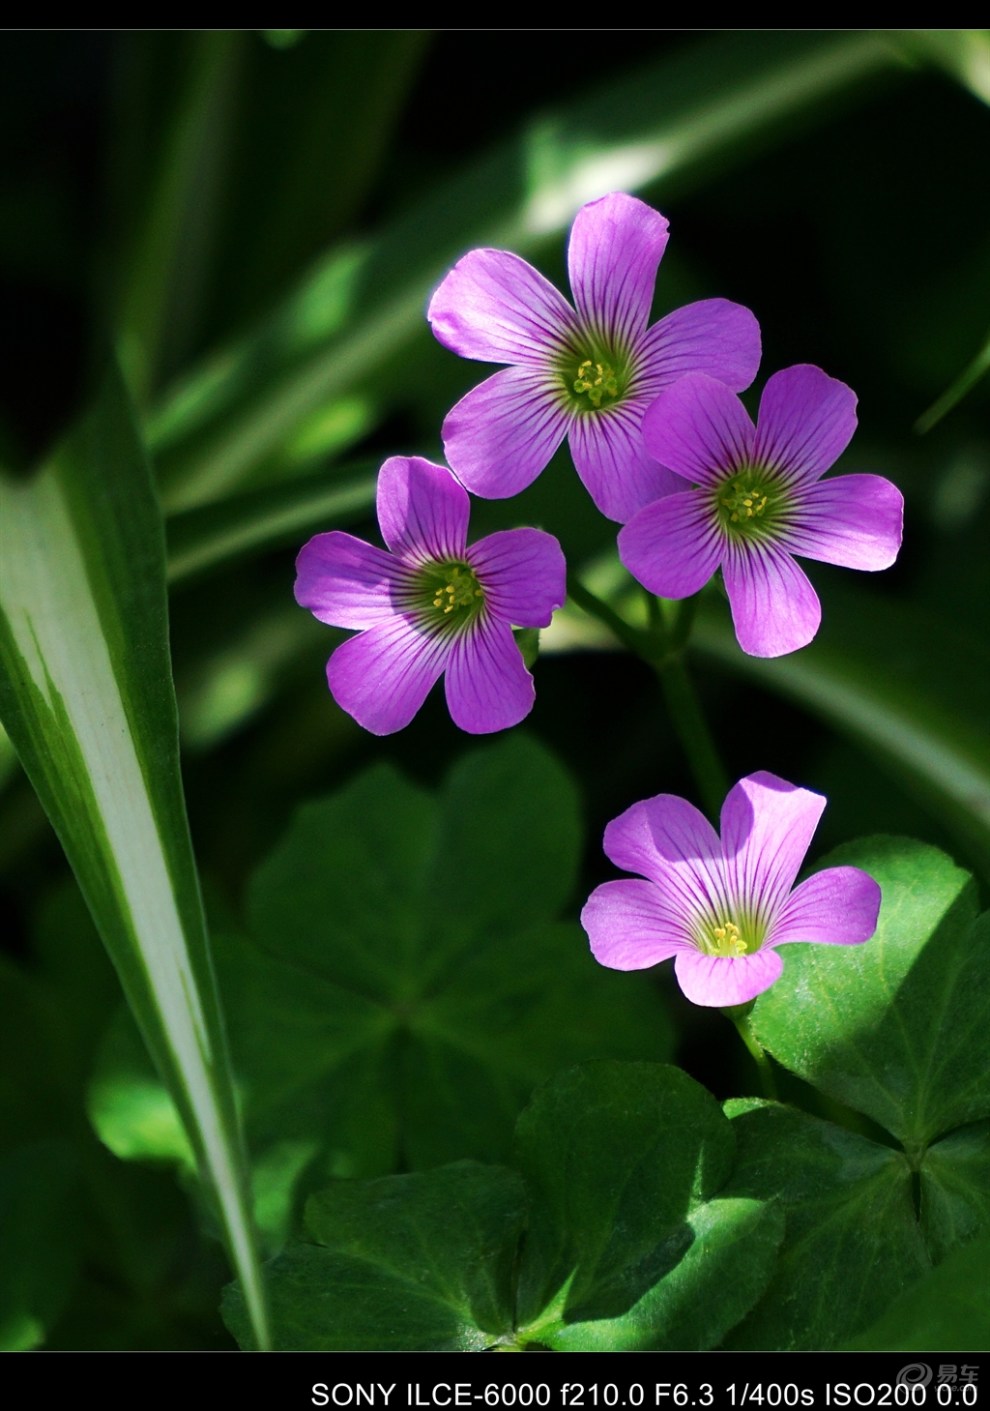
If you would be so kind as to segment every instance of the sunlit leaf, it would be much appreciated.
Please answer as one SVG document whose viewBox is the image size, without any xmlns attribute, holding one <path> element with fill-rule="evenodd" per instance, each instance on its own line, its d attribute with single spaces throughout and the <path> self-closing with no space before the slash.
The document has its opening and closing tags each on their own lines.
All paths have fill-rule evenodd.
<svg viewBox="0 0 990 1411">
<path fill-rule="evenodd" d="M 632 1063 L 598 1063 L 567 1071 L 538 1091 L 517 1124 L 516 1156 L 531 1193 L 531 1225 L 522 1254 L 517 1301 L 520 1340 L 563 1350 L 710 1348 L 748 1311 L 767 1285 L 782 1231 L 780 1216 L 757 1200 L 712 1200 L 735 1165 L 733 1130 L 711 1095 L 678 1069 Z"/>
<path fill-rule="evenodd" d="M 751 1019 L 758 1038 L 780 1062 L 831 1096 L 868 1115 L 897 1137 L 915 1160 L 936 1137 L 990 1115 L 990 1089 L 983 1066 L 973 1060 L 982 1047 L 990 1004 L 990 975 L 978 959 L 990 942 L 990 914 L 977 919 L 973 879 L 936 848 L 907 840 L 878 838 L 845 845 L 825 859 L 825 864 L 859 865 L 880 884 L 883 898 L 876 935 L 861 946 L 789 946 L 783 977 L 758 999 Z"/>
<path fill-rule="evenodd" d="M 725 1346 L 742 1349 L 826 1349 L 856 1333 L 931 1266 L 914 1213 L 910 1169 L 903 1154 L 785 1106 L 738 1099 L 726 1104 L 738 1142 L 738 1165 L 722 1195 L 780 1202 L 786 1221 L 786 1231 L 775 1272 L 763 1298 L 727 1339 Z"/>
</svg>

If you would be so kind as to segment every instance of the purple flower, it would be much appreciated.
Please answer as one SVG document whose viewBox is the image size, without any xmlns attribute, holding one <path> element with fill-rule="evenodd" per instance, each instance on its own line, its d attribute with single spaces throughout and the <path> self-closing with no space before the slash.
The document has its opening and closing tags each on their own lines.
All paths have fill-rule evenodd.
<svg viewBox="0 0 990 1411">
<path fill-rule="evenodd" d="M 853 945 L 868 940 L 875 932 L 881 897 L 879 885 L 861 869 L 845 866 L 821 871 L 792 888 L 826 802 L 823 797 L 762 771 L 741 780 L 729 791 L 721 811 L 721 840 L 703 815 L 685 799 L 663 794 L 636 804 L 607 826 L 604 839 L 605 854 L 617 865 L 647 879 L 611 881 L 595 889 L 581 914 L 594 956 L 602 964 L 618 970 L 642 969 L 674 957 L 676 978 L 686 997 L 698 1005 L 727 1006 L 745 1003 L 772 985 L 784 968 L 777 947 L 794 941 Z"/>
<path fill-rule="evenodd" d="M 569 273 L 576 309 L 529 263 L 509 252 L 484 248 L 467 253 L 441 283 L 427 312 L 437 340 L 463 357 L 510 364 L 466 395 L 450 412 L 442 425 L 446 457 L 469 491 L 486 498 L 507 498 L 520 492 L 539 475 L 567 435 L 578 474 L 602 514 L 623 522 L 642 506 L 677 487 L 677 481 L 645 450 L 639 429 L 644 412 L 661 390 L 689 371 L 705 371 L 738 391 L 750 385 L 760 362 L 760 335 L 756 320 L 747 309 L 719 298 L 687 305 L 648 327 L 657 269 L 667 242 L 668 220 L 642 202 L 626 194 L 611 194 L 584 206 L 575 217 L 568 248 Z"/>
<path fill-rule="evenodd" d="M 409 724 L 439 676 L 446 672 L 446 696 L 453 722 L 469 733 L 488 733 L 515 725 L 531 711 L 535 691 L 510 627 L 546 627 L 565 597 L 565 561 L 556 538 L 533 528 L 497 532 L 468 547 L 469 498 L 448 470 L 419 457 L 393 457 L 380 468 L 377 491 L 378 520 L 389 553 L 339 530 L 317 535 L 304 546 L 297 559 L 296 600 L 324 623 L 359 631 L 334 651 L 327 665 L 328 686 L 338 704 L 372 734 L 387 735 Z"/>
<path fill-rule="evenodd" d="M 641 509 L 618 534 L 619 556 L 633 575 L 652 592 L 673 600 L 693 595 L 721 568 L 739 644 L 751 656 L 774 657 L 804 646 L 817 634 L 821 616 L 820 602 L 794 555 L 856 569 L 881 570 L 894 563 L 902 539 L 903 499 L 898 489 L 884 478 L 866 473 L 821 479 L 849 442 L 856 427 L 855 394 L 814 366 L 800 365 L 776 373 L 766 384 L 755 429 L 739 399 L 724 384 L 700 373 L 687 376 L 663 393 L 646 413 L 642 432 L 650 452 L 696 488 L 679 490 Z"/>
</svg>

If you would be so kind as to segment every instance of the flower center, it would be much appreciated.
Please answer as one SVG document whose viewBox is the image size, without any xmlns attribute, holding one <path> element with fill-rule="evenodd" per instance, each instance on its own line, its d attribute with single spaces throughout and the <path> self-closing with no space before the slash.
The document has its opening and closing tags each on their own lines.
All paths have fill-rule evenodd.
<svg viewBox="0 0 990 1411">
<path fill-rule="evenodd" d="M 475 619 L 484 607 L 484 591 L 473 569 L 461 560 L 430 564 L 421 570 L 420 586 L 416 601 L 432 622 L 446 628 L 462 628 Z"/>
<path fill-rule="evenodd" d="M 556 369 L 568 408 L 580 414 L 587 414 L 606 410 L 626 396 L 636 372 L 636 362 L 629 350 L 615 346 L 598 333 L 585 329 L 560 354 Z"/>
<path fill-rule="evenodd" d="M 709 956 L 726 957 L 742 956 L 759 950 L 761 938 L 753 927 L 744 923 L 742 927 L 730 918 L 717 921 L 704 920 L 698 931 L 698 945 L 701 952 Z"/>
<path fill-rule="evenodd" d="M 763 471 L 748 467 L 722 483 L 715 491 L 715 504 L 721 523 L 733 534 L 752 537 L 764 534 L 772 528 L 777 519 L 780 506 L 780 498 L 774 480 Z"/>
<path fill-rule="evenodd" d="M 573 383 L 573 392 L 594 409 L 599 409 L 603 404 L 608 405 L 617 400 L 621 394 L 618 378 L 614 369 L 608 362 L 586 357 L 577 367 L 577 375 Z"/>
</svg>

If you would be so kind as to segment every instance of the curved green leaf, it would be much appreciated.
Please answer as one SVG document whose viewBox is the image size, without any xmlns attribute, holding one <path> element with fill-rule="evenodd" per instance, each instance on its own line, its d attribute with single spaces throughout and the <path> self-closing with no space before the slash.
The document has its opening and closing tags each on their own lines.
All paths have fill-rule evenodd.
<svg viewBox="0 0 990 1411">
<path fill-rule="evenodd" d="M 12 740 L 67 853 L 154 1060 L 182 1114 L 204 1182 L 213 1191 L 235 1266 L 245 1282 L 259 1342 L 266 1342 L 264 1303 L 245 1193 L 244 1174 L 226 1054 L 179 774 L 176 711 L 169 663 L 162 529 L 143 452 L 120 381 L 111 375 L 90 415 L 33 480 L 0 482 L 5 539 L 0 594 L 0 709 Z"/>
</svg>

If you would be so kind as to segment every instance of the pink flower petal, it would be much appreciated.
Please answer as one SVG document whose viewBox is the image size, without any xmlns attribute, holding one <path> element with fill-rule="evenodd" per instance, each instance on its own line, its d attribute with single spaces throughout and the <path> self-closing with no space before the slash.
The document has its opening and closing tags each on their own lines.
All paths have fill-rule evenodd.
<svg viewBox="0 0 990 1411">
<path fill-rule="evenodd" d="M 480 248 L 465 255 L 446 276 L 431 299 L 427 314 L 435 335 L 443 345 L 463 357 L 540 368 L 573 343 L 579 320 L 566 300 L 537 270 L 512 252 Z"/>
<path fill-rule="evenodd" d="M 379 475 L 377 493 L 377 510 L 382 535 L 391 550 L 407 562 L 420 564 L 438 560 L 463 558 L 466 548 L 470 501 L 464 489 L 446 468 L 419 457 L 392 457 L 382 465 Z"/>
<path fill-rule="evenodd" d="M 618 550 L 621 561 L 637 580 L 652 592 L 668 598 L 679 599 L 695 594 L 713 575 L 720 563 L 724 549 L 724 539 L 712 510 L 710 490 L 694 490 L 666 496 L 641 509 L 618 534 Z"/>
<path fill-rule="evenodd" d="M 568 249 L 568 264 L 571 288 L 580 317 L 606 349 L 628 348 L 648 325 L 657 270 L 668 240 L 668 220 L 643 202 L 626 194 L 613 192 L 580 208 L 572 225 Z"/>
<path fill-rule="evenodd" d="M 593 891 L 581 913 L 581 923 L 589 937 L 593 956 L 602 964 L 614 969 L 627 971 L 648 968 L 669 958 L 685 948 L 694 949 L 692 936 L 682 914 L 666 905 L 657 887 L 650 882 L 626 879 L 603 884 Z"/>
<path fill-rule="evenodd" d="M 514 496 L 531 484 L 545 467 L 566 435 L 570 414 L 563 403 L 553 374 L 512 367 L 501 370 L 472 390 L 453 407 L 443 422 L 442 434 L 446 457 L 463 484 L 473 493 L 484 498 L 500 499 Z"/>
<path fill-rule="evenodd" d="M 486 603 L 492 614 L 511 625 L 526 627 L 548 627 L 554 611 L 562 606 L 566 596 L 566 564 L 559 543 L 552 535 L 536 529 L 525 528 L 497 532 L 471 546 L 466 557 L 483 585 Z"/>
<path fill-rule="evenodd" d="M 812 559 L 859 570 L 875 571 L 889 567 L 896 559 L 902 540 L 904 503 L 902 494 L 890 481 L 875 475 L 856 474 L 835 477 L 801 488 L 795 495 L 795 519 L 779 532 L 779 542 L 791 552 Z"/>
<path fill-rule="evenodd" d="M 327 666 L 328 686 L 337 703 L 363 727 L 376 735 L 388 735 L 405 727 L 419 710 L 432 686 L 442 673 L 450 650 L 450 636 L 427 635 L 411 618 L 399 615 L 344 642 L 332 655 Z"/>
<path fill-rule="evenodd" d="M 881 901 L 881 889 L 874 879 L 858 868 L 846 866 L 828 869 L 813 875 L 796 888 L 779 913 L 770 941 L 773 946 L 794 942 L 810 942 L 845 945 L 863 943 L 875 933 Z"/>
<path fill-rule="evenodd" d="M 408 582 L 409 570 L 387 553 L 344 532 L 334 531 L 314 536 L 301 550 L 296 561 L 295 599 L 300 605 L 310 610 L 318 620 L 334 626 L 349 628 L 368 628 L 395 615 L 394 594 L 401 594 Z"/>
<path fill-rule="evenodd" d="M 788 552 L 772 543 L 730 540 L 726 545 L 722 568 L 737 638 L 743 651 L 757 657 L 775 657 L 801 648 L 813 639 L 820 625 L 821 613 L 820 602 L 807 577 Z"/>
<path fill-rule="evenodd" d="M 643 437 L 650 454 L 677 474 L 694 483 L 714 486 L 722 482 L 728 473 L 750 462 L 755 432 L 751 421 L 737 396 L 722 383 L 702 373 L 690 373 L 661 393 L 646 412 L 642 426 Z"/>
<path fill-rule="evenodd" d="M 836 461 L 848 444 L 856 428 L 856 396 L 849 387 L 812 365 L 797 365 L 774 374 L 767 382 L 761 399 L 754 452 L 755 460 L 776 469 L 790 482 L 815 481 Z"/>
<path fill-rule="evenodd" d="M 721 876 L 721 846 L 717 835 L 708 820 L 689 802 L 676 796 L 663 794 L 633 805 L 607 826 L 604 836 L 604 852 L 617 866 L 645 877 L 658 886 L 664 897 L 663 905 L 672 907 L 683 916 L 685 926 L 690 927 L 698 916 L 725 916 L 729 899 Z"/>
<path fill-rule="evenodd" d="M 783 968 L 782 960 L 775 950 L 765 948 L 751 954 L 729 957 L 711 957 L 698 952 L 681 951 L 675 959 L 675 974 L 681 989 L 688 1000 L 701 1006 L 724 1007 L 746 1003 L 768 988 L 779 978 Z"/>
<path fill-rule="evenodd" d="M 734 391 L 742 391 L 751 384 L 759 367 L 761 355 L 761 338 L 759 324 L 749 309 L 729 301 L 717 298 L 692 303 L 671 312 L 649 329 L 640 347 L 640 363 L 646 371 L 646 382 L 651 398 L 686 374 L 703 373 L 721 382 Z"/>
<path fill-rule="evenodd" d="M 770 773 L 758 772 L 739 781 L 728 793 L 721 812 L 721 835 L 728 889 L 744 911 L 769 924 L 787 899 L 803 862 L 826 803 L 824 796 L 798 787 Z"/>
<path fill-rule="evenodd" d="M 445 681 L 447 702 L 453 722 L 468 733 L 485 734 L 514 726 L 531 712 L 535 698 L 533 679 L 526 668 L 509 626 L 504 622 L 486 615 L 478 619 L 471 627 L 454 638 Z"/>
<path fill-rule="evenodd" d="M 684 486 L 682 480 L 657 462 L 647 450 L 643 441 L 640 425 L 645 403 L 628 400 L 604 411 L 579 413 L 570 422 L 570 449 L 576 470 L 597 508 L 607 517 L 618 522 L 626 521 L 645 505 Z"/>
</svg>

